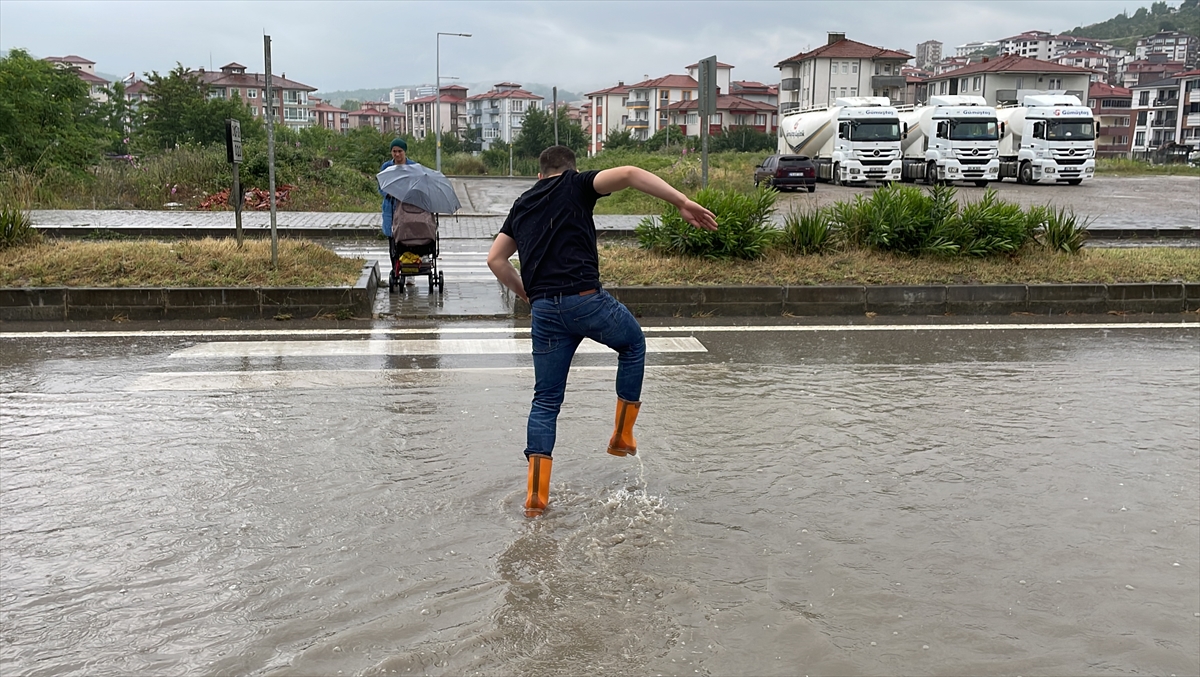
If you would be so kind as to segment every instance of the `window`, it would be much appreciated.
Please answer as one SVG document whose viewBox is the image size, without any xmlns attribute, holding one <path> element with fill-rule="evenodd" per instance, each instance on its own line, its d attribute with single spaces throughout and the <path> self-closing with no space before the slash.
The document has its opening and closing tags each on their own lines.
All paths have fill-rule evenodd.
<svg viewBox="0 0 1200 677">
<path fill-rule="evenodd" d="M 250 89 L 246 91 L 247 98 L 253 99 L 258 97 L 258 90 Z"/>
<path fill-rule="evenodd" d="M 968 91 L 968 78 L 964 77 L 960 78 L 959 85 L 959 92 L 962 93 Z"/>
<path fill-rule="evenodd" d="M 1149 97 L 1150 93 L 1148 90 L 1139 92 L 1139 106 L 1145 106 L 1149 105 Z"/>
<path fill-rule="evenodd" d="M 972 80 L 972 91 L 979 91 L 981 88 L 981 84 L 982 76 L 974 76 Z"/>
<path fill-rule="evenodd" d="M 767 114 L 756 114 L 754 120 L 754 125 L 765 126 L 767 122 Z"/>
<path fill-rule="evenodd" d="M 628 102 L 628 97 L 623 97 L 621 101 L 621 105 L 623 106 L 627 106 Z"/>
<path fill-rule="evenodd" d="M 847 88 L 843 87 L 842 86 L 839 90 L 839 96 L 844 97 L 847 95 Z"/>
<path fill-rule="evenodd" d="M 1116 126 L 1121 127 L 1128 127 L 1130 124 L 1130 116 L 1124 116 L 1116 118 Z"/>
<path fill-rule="evenodd" d="M 836 88 L 830 87 L 829 98 L 828 104 L 832 105 L 834 101 L 837 97 L 837 92 Z"/>
<path fill-rule="evenodd" d="M 846 75 L 849 71 L 849 62 L 842 62 L 841 65 L 841 73 Z"/>
<path fill-rule="evenodd" d="M 1019 90 L 1024 88 L 1024 77 L 1016 77 L 1015 88 Z"/>
<path fill-rule="evenodd" d="M 849 96 L 854 97 L 858 95 L 858 88 L 856 87 L 851 87 L 849 90 Z"/>
<path fill-rule="evenodd" d="M 511 100 L 511 112 L 523 112 L 524 108 L 524 102 L 520 100 Z"/>
<path fill-rule="evenodd" d="M 946 94 L 948 86 L 948 81 L 944 80 L 939 83 L 939 94 Z"/>
<path fill-rule="evenodd" d="M 231 88 L 228 90 L 231 98 L 235 96 L 239 96 L 240 99 L 240 89 L 238 88 Z"/>
<path fill-rule="evenodd" d="M 851 67 L 851 73 L 856 75 L 859 71 L 859 63 L 857 62 L 852 62 Z"/>
<path fill-rule="evenodd" d="M 1057 90 L 1063 88 L 1063 82 L 1061 78 L 1049 78 L 1048 83 L 1048 88 L 1051 90 Z"/>
<path fill-rule="evenodd" d="M 682 101 L 690 101 L 692 98 L 692 90 L 683 90 L 682 93 Z"/>
<path fill-rule="evenodd" d="M 1136 132 L 1135 137 L 1134 146 L 1138 146 L 1140 147 L 1145 145 L 1145 132 Z"/>
</svg>

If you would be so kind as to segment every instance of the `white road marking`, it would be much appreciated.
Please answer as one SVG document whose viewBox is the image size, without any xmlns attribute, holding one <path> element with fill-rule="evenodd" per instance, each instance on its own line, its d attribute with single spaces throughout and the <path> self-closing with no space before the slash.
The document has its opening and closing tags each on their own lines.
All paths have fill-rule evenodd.
<svg viewBox="0 0 1200 677">
<path fill-rule="evenodd" d="M 336 388 L 376 388 L 393 390 L 398 386 L 413 384 L 450 372 L 465 373 L 498 373 L 534 375 L 531 367 L 518 367 L 419 369 L 280 370 L 260 371 L 164 372 L 145 373 L 124 390 L 128 392 L 257 390 Z M 615 366 L 571 367 L 570 372 L 611 372 L 617 370 Z M 677 365 L 647 365 L 646 371 L 675 368 Z"/>
<path fill-rule="evenodd" d="M 385 356 L 529 354 L 532 348 L 531 339 L 502 338 L 498 339 L 439 339 L 296 341 L 261 341 L 213 342 L 190 347 L 173 353 L 171 358 L 276 357 L 324 356 Z M 647 353 L 708 352 L 703 344 L 693 337 L 664 337 L 647 339 Z M 609 353 L 614 351 L 603 345 L 584 339 L 576 353 Z"/>
<path fill-rule="evenodd" d="M 798 332 L 803 333 L 949 331 L 1010 331 L 1155 329 L 1200 328 L 1200 323 L 1193 319 L 1183 319 L 1173 322 L 1071 323 L 1026 323 L 908 324 L 886 325 L 792 325 L 746 326 L 719 325 L 693 326 L 643 327 L 644 333 L 681 333 L 685 334 L 716 333 Z M 366 329 L 273 329 L 207 330 L 203 329 L 126 331 L 82 331 L 0 332 L 0 339 L 92 338 L 269 337 L 339 336 L 352 337 L 423 335 L 474 335 L 501 334 L 509 336 L 527 336 L 530 330 L 526 327 L 471 327 L 441 326 L 422 328 L 406 328 L 385 327 Z"/>
</svg>

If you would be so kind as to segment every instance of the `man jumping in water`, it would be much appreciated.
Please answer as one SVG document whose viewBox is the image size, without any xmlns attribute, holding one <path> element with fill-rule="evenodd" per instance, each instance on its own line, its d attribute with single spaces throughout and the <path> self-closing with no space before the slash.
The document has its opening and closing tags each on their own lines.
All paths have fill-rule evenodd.
<svg viewBox="0 0 1200 677">
<path fill-rule="evenodd" d="M 632 166 L 578 173 L 574 153 L 564 146 L 552 146 L 540 154 L 538 182 L 516 200 L 489 252 L 487 264 L 498 280 L 531 305 L 535 390 L 527 426 L 528 491 L 524 506 L 527 518 L 541 515 L 546 506 L 558 415 L 564 398 L 567 377 L 576 349 L 584 337 L 605 345 L 618 352 L 616 425 L 606 450 L 617 457 L 637 454 L 632 430 L 640 408 L 645 356 L 645 336 L 631 312 L 601 287 L 593 210 L 598 199 L 625 188 L 633 188 L 675 205 L 684 219 L 698 229 L 717 230 L 715 216 L 652 173 Z M 520 256 L 520 273 L 509 261 L 514 252 Z"/>
</svg>

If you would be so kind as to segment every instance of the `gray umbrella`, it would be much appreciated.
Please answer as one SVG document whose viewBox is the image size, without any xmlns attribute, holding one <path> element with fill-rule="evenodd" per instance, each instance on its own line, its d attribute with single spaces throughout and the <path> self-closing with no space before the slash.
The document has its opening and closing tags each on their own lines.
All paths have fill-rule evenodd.
<svg viewBox="0 0 1200 677">
<path fill-rule="evenodd" d="M 401 201 L 432 213 L 452 213 L 458 210 L 461 205 L 450 182 L 442 173 L 417 164 L 392 165 L 376 175 L 381 191 Z"/>
</svg>

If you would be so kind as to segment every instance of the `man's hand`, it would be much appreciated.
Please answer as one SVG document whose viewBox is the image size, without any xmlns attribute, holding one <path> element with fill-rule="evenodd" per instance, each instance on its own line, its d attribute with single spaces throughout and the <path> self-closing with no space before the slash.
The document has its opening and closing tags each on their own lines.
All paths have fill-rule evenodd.
<svg viewBox="0 0 1200 677">
<path fill-rule="evenodd" d="M 693 226 L 705 230 L 714 231 L 718 229 L 718 224 L 713 213 L 697 203 L 689 199 L 679 209 L 681 216 L 689 223 Z"/>
</svg>

